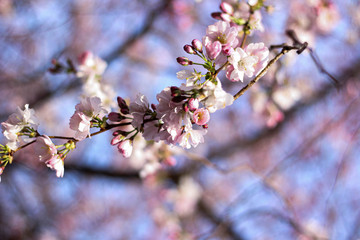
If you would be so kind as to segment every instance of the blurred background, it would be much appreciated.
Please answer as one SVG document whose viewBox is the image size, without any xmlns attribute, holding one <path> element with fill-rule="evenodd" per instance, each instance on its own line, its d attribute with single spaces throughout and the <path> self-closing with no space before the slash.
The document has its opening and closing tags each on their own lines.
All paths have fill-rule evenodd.
<svg viewBox="0 0 360 240">
<path fill-rule="evenodd" d="M 111 133 L 106 133 L 81 142 L 65 161 L 65 174 L 62 179 L 37 160 L 25 149 L 15 155 L 14 163 L 6 168 L 0 184 L 0 239 L 245 239 L 360 239 L 360 134 L 359 80 L 360 72 L 360 2 L 355 0 L 267 0 L 266 5 L 272 6 L 269 12 L 261 9 L 264 31 L 255 31 L 246 42 L 264 42 L 268 47 L 273 44 L 292 43 L 285 35 L 285 29 L 293 29 L 302 41 L 307 41 L 320 61 L 314 61 L 308 50 L 301 54 L 290 53 L 277 62 L 260 82 L 229 107 L 212 114 L 205 143 L 189 151 L 158 145 L 144 147 L 145 142 L 135 142 L 133 158 L 125 159 L 110 145 Z M 156 94 L 166 87 L 181 84 L 175 73 L 185 68 L 176 63 L 176 57 L 187 55 L 182 48 L 195 38 L 202 39 L 208 26 L 216 22 L 209 14 L 219 11 L 220 0 L 52 0 L 0 0 L 0 117 L 3 122 L 16 108 L 27 103 L 35 110 L 40 121 L 39 132 L 51 135 L 71 136 L 68 123 L 82 92 L 82 81 L 71 74 L 51 74 L 48 70 L 52 59 L 77 61 L 78 56 L 85 51 L 91 51 L 109 64 L 101 80 L 112 88 L 116 96 L 133 100 L 138 92 L 145 94 L 151 102 L 156 103 Z M 139 178 L 139 173 L 146 162 L 158 161 L 160 151 L 170 152 L 177 161 L 173 168 L 162 163 L 159 171 L 144 178 Z M 222 74 L 221 79 L 224 90 L 234 94 L 249 81 L 231 83 Z M 338 80 L 338 85 L 320 70 L 326 71 Z"/>
</svg>

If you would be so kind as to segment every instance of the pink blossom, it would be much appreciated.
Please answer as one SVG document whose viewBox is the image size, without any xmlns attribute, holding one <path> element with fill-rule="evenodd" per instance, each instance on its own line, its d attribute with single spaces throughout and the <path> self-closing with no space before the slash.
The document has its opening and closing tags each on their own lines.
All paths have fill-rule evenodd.
<svg viewBox="0 0 360 240">
<path fill-rule="evenodd" d="M 204 39 L 204 43 L 206 50 L 207 56 L 212 60 L 216 59 L 221 52 L 222 48 L 222 44 L 218 41 L 211 42 L 208 38 L 206 38 Z"/>
<path fill-rule="evenodd" d="M 71 117 L 69 125 L 72 130 L 76 131 L 75 136 L 76 140 L 82 140 L 86 138 L 86 137 L 91 135 L 90 134 L 91 121 L 93 117 L 97 117 L 101 118 L 108 112 L 101 106 L 101 102 L 100 98 L 96 97 L 88 97 L 84 99 L 78 104 L 77 104 L 75 108 L 76 110 L 72 117 Z"/>
<path fill-rule="evenodd" d="M 316 8 L 317 12 L 317 16 L 318 14 L 316 21 L 317 26 L 320 31 L 325 34 L 330 32 L 335 28 L 338 23 L 340 19 L 340 15 L 338 10 L 334 4 L 330 3 L 326 5 L 324 4 L 318 4 L 320 5 Z"/>
<path fill-rule="evenodd" d="M 203 43 L 205 47 L 207 55 L 211 59 L 216 59 L 216 62 L 219 64 L 226 62 L 226 56 L 233 51 L 229 50 L 234 48 L 238 45 L 239 41 L 237 37 L 238 36 L 238 32 L 236 28 L 230 26 L 230 23 L 223 21 L 219 21 L 212 25 L 208 26 L 206 32 L 206 36 L 203 37 Z"/>
<path fill-rule="evenodd" d="M 48 136 L 44 135 L 36 138 L 36 142 L 34 146 L 34 150 L 35 154 L 39 157 L 39 160 L 45 162 L 50 160 L 57 154 L 57 150 L 56 147 Z"/>
<path fill-rule="evenodd" d="M 56 176 L 59 177 L 63 177 L 64 173 L 64 163 L 62 159 L 61 159 L 59 155 L 54 155 L 54 157 L 47 161 L 46 164 L 49 168 L 56 171 Z"/>
<path fill-rule="evenodd" d="M 90 122 L 92 118 L 85 115 L 84 113 L 80 112 L 75 112 L 71 118 L 70 117 L 70 121 L 69 125 L 72 130 L 76 131 L 75 136 L 76 139 L 79 140 L 83 140 L 87 137 L 90 136 L 90 132 L 91 122 Z"/>
<path fill-rule="evenodd" d="M 164 160 L 164 163 L 168 165 L 169 166 L 175 166 L 176 164 L 176 159 L 172 156 L 168 156 L 170 157 L 166 157 Z"/>
<path fill-rule="evenodd" d="M 206 130 L 202 129 L 198 130 L 190 129 L 188 131 L 183 133 L 178 139 L 178 142 L 180 146 L 187 149 L 191 148 L 191 146 L 196 147 L 199 143 L 203 143 L 204 141 L 203 134 L 204 136 L 207 132 Z"/>
<path fill-rule="evenodd" d="M 262 43 L 250 43 L 244 50 L 241 48 L 236 48 L 234 52 L 230 56 L 228 60 L 230 64 L 227 68 L 226 76 L 229 80 L 234 81 L 243 81 L 245 75 L 249 77 L 252 77 L 257 74 L 267 65 L 268 61 L 269 52 L 267 47 Z"/>
<path fill-rule="evenodd" d="M 17 134 L 22 131 L 25 127 L 29 127 L 35 130 L 37 130 L 39 123 L 34 110 L 29 108 L 29 104 L 26 104 L 24 110 L 22 110 L 18 107 L 15 113 L 11 114 L 7 120 L 5 122 L 1 123 L 2 129 L 3 134 L 8 141 L 7 145 L 13 150 L 14 150 L 19 147 L 20 139 L 19 139 Z M 23 141 L 28 141 L 29 139 L 24 138 Z"/>
<path fill-rule="evenodd" d="M 149 103 L 145 95 L 139 94 L 138 94 L 134 102 L 131 103 L 129 107 L 130 111 L 130 113 L 133 117 L 132 125 L 139 130 L 145 119 L 145 115 L 150 111 L 151 113 L 151 110 L 149 110 Z"/>
<path fill-rule="evenodd" d="M 188 107 L 190 111 L 196 111 L 194 110 L 198 109 L 199 105 L 199 100 L 196 98 L 190 98 L 188 102 Z"/>
<path fill-rule="evenodd" d="M 204 99 L 201 101 L 204 106 L 208 109 L 210 113 L 212 113 L 219 109 L 221 109 L 232 104 L 234 100 L 233 96 L 222 89 L 221 82 L 221 81 L 217 79 L 217 83 L 216 85 L 210 81 L 206 83 L 204 87 L 203 88 Z"/>
<path fill-rule="evenodd" d="M 106 62 L 97 56 L 95 56 L 92 52 L 88 51 L 85 51 L 79 58 L 79 63 L 77 75 L 79 77 L 92 78 L 96 78 L 97 76 L 101 76 L 104 72 L 107 66 Z"/>
<path fill-rule="evenodd" d="M 256 57 L 256 61 L 257 61 L 254 66 L 255 72 L 254 70 L 254 75 L 256 75 L 267 65 L 269 56 L 269 51 L 268 49 L 263 42 L 259 42 L 261 43 L 252 43 L 248 45 L 245 49 L 245 52 L 250 56 Z"/>
<path fill-rule="evenodd" d="M 127 139 L 122 141 L 121 141 L 118 146 L 118 149 L 121 154 L 126 158 L 130 157 L 132 153 L 133 147 L 133 145 L 132 140 Z"/>
<path fill-rule="evenodd" d="M 204 108 L 200 108 L 195 111 L 193 115 L 193 120 L 196 124 L 201 126 L 202 125 L 206 124 L 210 119 L 210 114 L 208 110 Z"/>
</svg>

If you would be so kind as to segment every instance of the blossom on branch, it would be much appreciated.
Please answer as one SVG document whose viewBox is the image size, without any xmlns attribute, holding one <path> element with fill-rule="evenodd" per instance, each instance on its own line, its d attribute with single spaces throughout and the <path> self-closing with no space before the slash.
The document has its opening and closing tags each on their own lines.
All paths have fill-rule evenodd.
<svg viewBox="0 0 360 240">
<path fill-rule="evenodd" d="M 75 107 L 76 110 L 72 117 L 71 117 L 69 125 L 70 125 L 70 129 L 76 131 L 75 136 L 76 140 L 82 140 L 89 136 L 90 136 L 90 134 L 91 120 L 95 117 L 101 118 L 108 112 L 102 107 L 100 98 L 96 97 L 88 97 L 84 99 L 78 104 Z"/>
<path fill-rule="evenodd" d="M 47 166 L 51 169 L 56 171 L 56 176 L 59 177 L 63 177 L 64 173 L 64 166 L 63 161 L 59 155 L 58 156 L 56 147 L 48 136 L 44 135 L 43 136 L 37 137 L 34 147 L 34 151 L 35 155 L 39 158 L 40 161 L 45 162 Z"/>
<path fill-rule="evenodd" d="M 252 77 L 259 73 L 266 65 L 268 62 L 269 49 L 262 43 L 250 43 L 245 49 L 239 48 L 241 47 L 236 48 L 234 52 L 230 56 L 228 60 L 230 64 L 227 68 L 226 76 L 229 80 L 234 81 L 239 81 L 243 82 L 244 76 L 245 75 L 248 77 Z"/>
<path fill-rule="evenodd" d="M 33 132 L 37 130 L 39 123 L 34 110 L 29 108 L 29 104 L 26 104 L 24 110 L 22 110 L 18 107 L 16 112 L 10 115 L 8 119 L 5 122 L 1 123 L 2 129 L 3 134 L 8 141 L 6 145 L 13 150 L 17 149 L 19 146 L 21 141 L 29 142 L 29 137 Z M 25 138 L 19 138 L 19 136 L 23 136 Z"/>
</svg>

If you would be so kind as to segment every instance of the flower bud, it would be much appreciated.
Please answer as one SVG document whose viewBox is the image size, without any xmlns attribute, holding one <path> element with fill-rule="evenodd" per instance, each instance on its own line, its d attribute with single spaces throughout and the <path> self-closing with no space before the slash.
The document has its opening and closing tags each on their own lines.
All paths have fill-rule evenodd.
<svg viewBox="0 0 360 240">
<path fill-rule="evenodd" d="M 186 97 L 184 96 L 178 95 L 180 96 L 177 96 L 173 97 L 171 101 L 176 102 L 174 103 L 179 103 L 186 99 Z"/>
<path fill-rule="evenodd" d="M 118 146 L 118 149 L 121 154 L 126 158 L 130 157 L 132 153 L 133 148 L 132 141 L 128 139 L 121 141 Z"/>
<path fill-rule="evenodd" d="M 120 134 L 116 136 L 111 140 L 111 145 L 116 145 L 117 144 L 125 138 L 123 135 Z"/>
<path fill-rule="evenodd" d="M 129 114 L 129 108 L 126 102 L 123 98 L 119 97 L 117 97 L 118 107 L 119 105 L 120 111 L 121 113 L 125 114 Z"/>
<path fill-rule="evenodd" d="M 203 129 L 208 129 L 208 124 L 204 124 L 203 126 L 202 124 Z"/>
<path fill-rule="evenodd" d="M 192 65 L 194 63 L 188 59 L 189 58 L 183 57 L 178 57 L 177 60 L 178 63 L 184 66 Z"/>
<path fill-rule="evenodd" d="M 124 119 L 123 116 L 119 113 L 114 112 L 110 112 L 108 116 L 108 119 L 111 121 L 115 122 L 119 122 Z"/>
<path fill-rule="evenodd" d="M 197 39 L 193 39 L 192 41 L 192 45 L 194 49 L 200 52 L 202 52 L 203 45 L 202 45 L 201 41 Z"/>
<path fill-rule="evenodd" d="M 197 99 L 191 98 L 190 100 L 189 98 L 188 105 L 190 111 L 194 111 L 198 109 L 199 105 L 199 100 Z"/>
<path fill-rule="evenodd" d="M 1 167 L 0 168 L 0 174 L 1 176 L 3 172 L 5 167 L 3 166 Z"/>
<path fill-rule="evenodd" d="M 188 102 L 187 104 L 186 102 L 183 106 L 183 110 L 186 112 L 190 111 L 189 110 Z"/>
<path fill-rule="evenodd" d="M 223 13 L 219 12 L 213 12 L 212 14 L 211 12 L 211 17 L 217 20 L 223 20 L 221 18 L 221 14 Z"/>
<path fill-rule="evenodd" d="M 220 6 L 221 11 L 223 11 L 223 12 L 228 14 L 231 15 L 234 13 L 234 9 L 231 4 L 230 4 L 226 2 L 222 2 Z"/>
<path fill-rule="evenodd" d="M 151 107 L 155 112 L 156 110 L 156 105 L 152 103 L 151 106 Z"/>
<path fill-rule="evenodd" d="M 195 50 L 194 49 L 191 45 L 186 44 L 184 47 L 184 51 L 188 53 L 189 54 L 196 54 Z"/>
<path fill-rule="evenodd" d="M 166 158 L 165 157 L 164 163 L 169 166 L 175 166 L 176 164 L 176 159 L 174 157 L 170 156 Z"/>
</svg>

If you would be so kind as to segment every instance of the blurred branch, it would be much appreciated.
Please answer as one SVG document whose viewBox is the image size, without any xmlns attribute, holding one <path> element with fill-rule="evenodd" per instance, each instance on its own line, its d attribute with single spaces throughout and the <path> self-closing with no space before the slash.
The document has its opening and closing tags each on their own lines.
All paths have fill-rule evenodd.
<svg viewBox="0 0 360 240">
<path fill-rule="evenodd" d="M 109 64 L 121 55 L 131 46 L 138 40 L 145 35 L 151 30 L 154 23 L 162 14 L 161 13 L 167 10 L 172 0 L 163 0 L 158 7 L 156 7 L 150 12 L 146 18 L 142 27 L 127 38 L 124 42 L 107 54 L 104 58 Z M 60 89 L 48 89 L 38 94 L 36 98 L 28 102 L 32 108 L 40 105 L 48 101 L 53 97 L 59 94 L 63 94 L 70 91 L 75 89 L 81 85 L 81 81 L 74 79 Z M 30 82 L 38 80 L 40 76 L 47 71 L 37 71 L 33 74 L 31 74 L 31 78 L 27 81 Z M 9 113 L 3 113 L 0 115 L 0 119 L 4 119 L 8 117 Z M 48 69 L 50 62 L 45 67 L 39 69 Z"/>
<path fill-rule="evenodd" d="M 215 228 L 217 229 L 221 228 L 222 229 L 228 234 L 231 239 L 242 240 L 246 239 L 234 230 L 234 226 L 232 226 L 230 222 L 224 221 L 221 217 L 217 216 L 204 200 L 204 198 L 202 198 L 198 203 L 198 209 L 201 213 L 204 216 L 209 219 L 215 224 Z M 207 237 L 205 239 L 209 239 L 211 236 Z M 215 232 L 216 231 L 211 231 L 211 233 Z M 215 234 L 210 234 L 213 235 Z"/>
<path fill-rule="evenodd" d="M 319 102 L 334 93 L 334 87 L 330 84 L 324 84 L 319 90 L 315 91 L 315 93 L 308 99 L 295 105 L 295 106 L 288 110 L 284 112 L 285 120 L 280 123 L 274 128 L 270 129 L 266 127 L 260 130 L 250 138 L 246 138 L 240 137 L 224 144 L 222 146 L 210 149 L 210 150 L 206 158 L 209 159 L 221 157 L 225 157 L 229 155 L 234 153 L 238 149 L 243 149 L 247 147 L 255 147 L 258 142 L 262 141 L 266 141 L 270 138 L 277 134 L 292 118 L 296 117 L 297 113 Z M 341 84 L 338 89 L 343 89 L 348 81 L 355 81 L 360 74 L 360 58 L 342 72 L 337 78 L 341 80 Z"/>
</svg>

